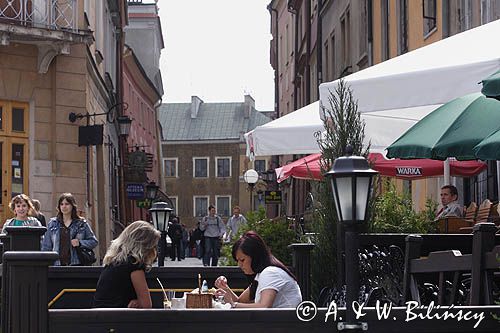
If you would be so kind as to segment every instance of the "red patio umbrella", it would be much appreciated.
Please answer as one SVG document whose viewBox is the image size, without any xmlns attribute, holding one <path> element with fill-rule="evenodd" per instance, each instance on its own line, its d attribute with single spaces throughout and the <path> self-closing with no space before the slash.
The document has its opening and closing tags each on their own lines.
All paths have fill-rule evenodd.
<svg viewBox="0 0 500 333">
<path fill-rule="evenodd" d="M 443 176 L 443 161 L 438 160 L 424 159 L 403 160 L 401 159 L 386 159 L 381 153 L 370 153 L 368 158 L 372 164 L 372 168 L 379 172 L 383 176 L 395 177 L 405 179 L 420 179 L 439 176 Z M 277 177 L 279 183 L 290 177 L 302 179 L 318 180 L 322 179 L 322 175 L 320 165 L 321 154 L 317 153 L 299 159 L 280 168 L 276 168 Z M 485 163 L 477 161 L 450 161 L 450 172 L 451 176 L 470 177 L 476 175 L 488 167 Z"/>
</svg>

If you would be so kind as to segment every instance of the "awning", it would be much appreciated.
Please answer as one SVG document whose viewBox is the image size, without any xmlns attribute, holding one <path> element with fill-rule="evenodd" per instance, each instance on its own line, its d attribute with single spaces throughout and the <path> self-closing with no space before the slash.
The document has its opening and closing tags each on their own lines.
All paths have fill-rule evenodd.
<svg viewBox="0 0 500 333">
<path fill-rule="evenodd" d="M 420 179 L 432 177 L 442 176 L 444 170 L 443 161 L 427 159 L 406 160 L 396 159 L 386 159 L 381 153 L 370 153 L 368 159 L 372 164 L 372 168 L 379 172 L 383 176 L 394 177 L 404 179 Z M 299 159 L 275 170 L 277 175 L 278 182 L 281 182 L 290 177 L 301 179 L 318 180 L 322 179 L 322 173 L 320 165 L 321 154 L 317 153 Z M 486 163 L 475 161 L 450 161 L 450 172 L 452 176 L 467 177 L 472 177 L 487 169 Z"/>
</svg>

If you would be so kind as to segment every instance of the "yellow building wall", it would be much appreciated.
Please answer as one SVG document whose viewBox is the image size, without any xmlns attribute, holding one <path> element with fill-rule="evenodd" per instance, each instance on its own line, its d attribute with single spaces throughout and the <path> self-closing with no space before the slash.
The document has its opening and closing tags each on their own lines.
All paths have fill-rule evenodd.
<svg viewBox="0 0 500 333">
<path fill-rule="evenodd" d="M 422 0 L 407 0 L 408 8 L 408 50 L 411 51 L 440 40 L 442 35 L 442 0 L 437 0 L 436 6 L 437 14 L 436 28 L 426 36 L 423 35 L 423 27 L 422 4 Z M 425 209 L 426 201 L 430 199 L 437 202 L 439 201 L 438 194 L 438 178 L 429 178 L 421 180 L 413 180 L 411 184 L 412 200 L 414 209 L 418 211 Z M 376 64 L 382 62 L 382 14 L 381 9 L 383 0 L 373 0 L 373 63 Z M 389 59 L 398 56 L 398 13 L 397 0 L 389 0 Z M 391 178 L 398 192 L 402 193 L 404 186 L 404 180 L 401 179 Z"/>
</svg>

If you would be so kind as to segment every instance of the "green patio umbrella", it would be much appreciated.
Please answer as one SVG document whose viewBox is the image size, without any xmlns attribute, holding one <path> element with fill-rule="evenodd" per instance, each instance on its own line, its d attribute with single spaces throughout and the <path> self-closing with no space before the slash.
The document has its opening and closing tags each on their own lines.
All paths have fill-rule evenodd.
<svg viewBox="0 0 500 333">
<path fill-rule="evenodd" d="M 500 129 L 486 138 L 473 148 L 473 151 L 478 159 L 485 160 L 495 160 L 500 161 Z"/>
<path fill-rule="evenodd" d="M 485 138 L 500 128 L 500 102 L 491 98 L 487 98 L 480 93 L 474 93 L 457 98 L 441 106 L 423 118 L 387 148 L 387 157 L 408 159 L 427 158 L 442 160 L 453 156 L 459 160 L 468 160 L 477 159 L 472 149 Z"/>
<path fill-rule="evenodd" d="M 485 96 L 499 100 L 500 100 L 500 71 L 498 71 L 482 81 L 483 87 L 481 91 Z"/>
</svg>

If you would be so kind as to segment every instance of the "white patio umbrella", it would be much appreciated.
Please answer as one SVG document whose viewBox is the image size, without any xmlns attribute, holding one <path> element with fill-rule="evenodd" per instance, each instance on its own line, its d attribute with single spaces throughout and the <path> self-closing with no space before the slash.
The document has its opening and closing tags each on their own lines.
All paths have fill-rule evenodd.
<svg viewBox="0 0 500 333">
<path fill-rule="evenodd" d="M 315 133 L 324 131 L 323 123 L 319 115 L 319 100 L 287 115 L 261 126 L 245 134 L 247 145 L 247 156 L 262 156 L 296 154 L 308 154 L 320 152 Z M 422 112 L 417 109 L 412 111 L 411 115 L 400 111 L 398 115 L 390 110 L 362 114 L 361 118 L 365 123 L 365 137 L 366 143 L 371 142 L 371 152 L 384 153 L 385 148 L 425 115 L 425 108 Z"/>
<path fill-rule="evenodd" d="M 344 79 L 352 90 L 354 98 L 358 101 L 358 109 L 362 114 L 370 112 L 379 112 L 385 110 L 390 110 L 396 114 L 404 113 L 423 112 L 427 114 L 443 104 L 455 98 L 482 90 L 479 82 L 500 69 L 500 43 L 492 43 L 500 34 L 500 20 L 492 22 L 447 38 L 391 59 L 345 77 Z M 330 82 L 321 84 L 319 88 L 321 104 L 328 106 L 329 92 L 334 92 L 340 80 Z"/>
</svg>

